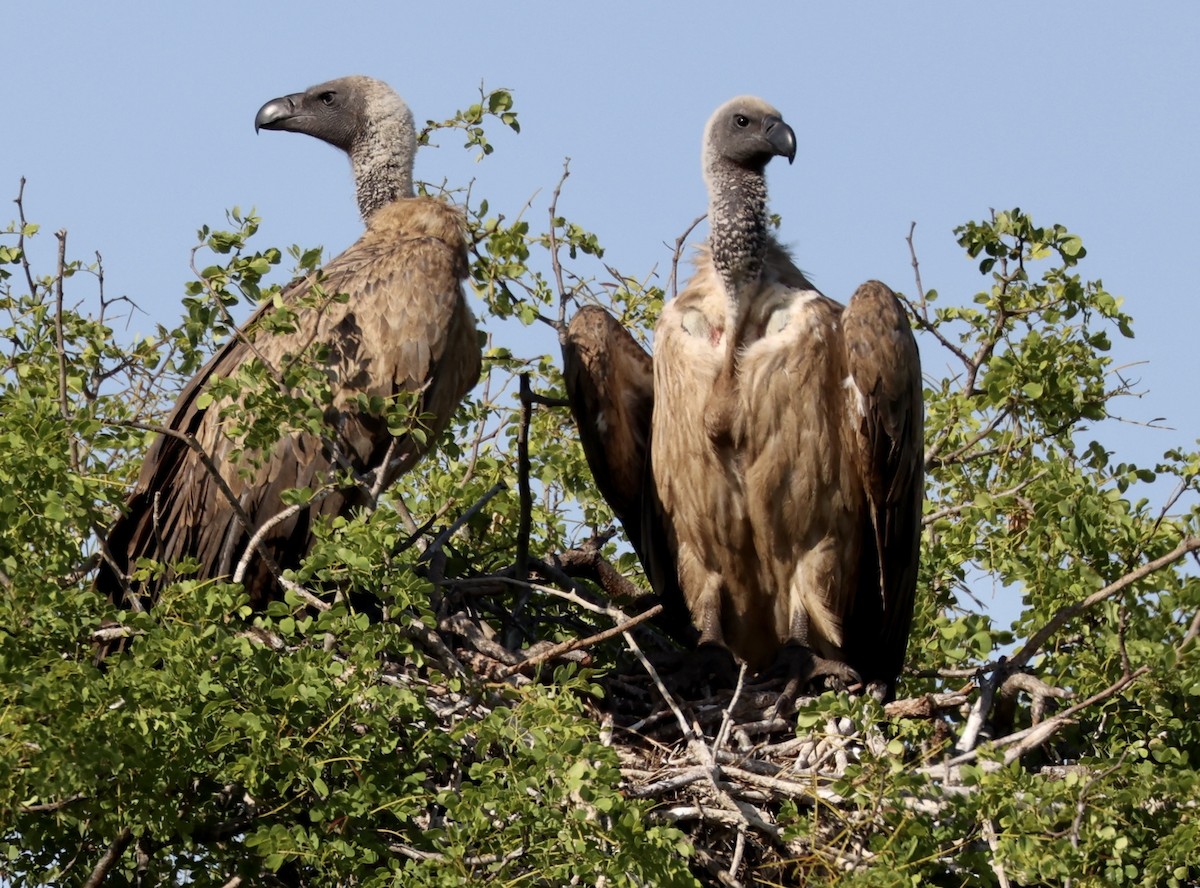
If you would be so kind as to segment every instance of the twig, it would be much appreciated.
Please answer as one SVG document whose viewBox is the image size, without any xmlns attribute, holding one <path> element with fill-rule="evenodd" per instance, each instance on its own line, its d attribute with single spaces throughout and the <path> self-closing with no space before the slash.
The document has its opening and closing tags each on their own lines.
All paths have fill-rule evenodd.
<svg viewBox="0 0 1200 888">
<path fill-rule="evenodd" d="M 20 813 L 25 814 L 54 813 L 76 802 L 88 797 L 81 793 L 77 793 L 57 801 L 31 805 L 24 805 L 20 806 Z"/>
<path fill-rule="evenodd" d="M 401 437 L 393 436 L 389 442 L 388 448 L 382 461 L 378 467 L 376 477 L 369 490 L 370 500 L 373 508 L 377 507 L 379 498 L 385 486 L 388 474 L 386 470 L 392 461 L 401 441 Z M 411 515 L 408 515 L 408 521 L 412 520 Z M 407 507 L 405 506 L 404 511 L 407 515 Z"/>
<path fill-rule="evenodd" d="M 502 482 L 496 482 L 474 503 L 455 519 L 453 523 L 439 534 L 429 545 L 422 555 L 422 560 L 428 560 L 433 554 L 441 549 L 457 531 L 481 511 L 484 506 L 500 492 L 506 489 L 506 484 Z"/>
<path fill-rule="evenodd" d="M 1051 698 L 1060 699 L 1068 699 L 1074 695 L 1068 690 L 1052 686 L 1031 674 L 1023 672 L 1014 672 L 1006 677 L 999 689 L 1000 698 L 1011 701 L 1022 690 L 1031 697 L 1031 718 L 1034 725 L 1038 724 L 1044 717 L 1047 700 Z M 1132 671 L 1125 661 L 1125 674 Z"/>
<path fill-rule="evenodd" d="M 532 518 L 532 495 L 530 481 L 529 435 L 532 416 L 532 406 L 529 373 L 521 373 L 519 378 L 521 411 L 521 417 L 517 439 L 519 511 L 519 523 L 516 544 L 516 562 L 517 578 L 522 580 L 528 577 L 529 548 Z"/>
<path fill-rule="evenodd" d="M 566 314 L 566 305 L 569 295 L 565 285 L 562 266 L 558 255 L 557 224 L 557 204 L 564 184 L 570 173 L 569 168 L 570 158 L 564 158 L 563 172 L 554 190 L 549 208 L 550 225 L 548 230 L 549 250 L 559 298 L 557 317 L 557 328 L 560 344 L 564 344 L 567 333 Z"/>
<path fill-rule="evenodd" d="M 939 520 L 957 515 L 975 505 L 974 500 L 972 501 L 944 507 L 922 517 L 922 526 L 929 526 Z M 1031 484 L 1046 476 L 1049 470 L 1043 470 L 1026 479 L 1006 490 L 988 494 L 992 501 L 1014 496 Z"/>
<path fill-rule="evenodd" d="M 25 231 L 28 225 L 23 204 L 23 197 L 26 180 L 22 175 L 19 180 L 18 196 L 13 200 L 18 209 L 18 217 L 20 229 L 18 233 L 18 249 L 21 254 L 21 263 L 29 290 L 30 299 L 35 299 L 37 292 L 37 287 L 33 275 L 32 268 L 25 245 Z"/>
<path fill-rule="evenodd" d="M 253 533 L 232 576 L 232 582 L 241 583 L 250 561 L 256 552 L 264 537 L 275 527 L 308 506 L 320 500 L 315 497 L 309 504 L 295 503 L 273 516 Z"/>
<path fill-rule="evenodd" d="M 570 407 L 571 403 L 569 399 L 565 398 L 556 398 L 550 397 L 536 393 L 531 393 L 529 397 L 529 401 L 534 404 L 554 408 Z"/>
<path fill-rule="evenodd" d="M 982 824 L 981 832 L 992 854 L 989 864 L 997 879 L 1000 888 L 1010 888 L 1010 883 L 1007 877 L 1003 864 L 998 858 L 999 848 L 995 830 L 990 819 L 985 819 Z"/>
<path fill-rule="evenodd" d="M 744 854 L 745 846 L 746 833 L 745 829 L 739 827 L 737 831 L 737 836 L 734 851 L 729 864 L 729 872 L 731 876 L 731 880 L 736 886 L 741 884 L 735 880 L 737 873 L 740 868 Z"/>
<path fill-rule="evenodd" d="M 576 650 L 597 644 L 617 635 L 625 633 L 634 626 L 653 618 L 663 611 L 663 605 L 657 605 L 633 617 L 618 625 L 584 638 L 578 638 L 555 645 L 531 657 L 502 670 L 497 677 L 502 680 L 518 672 L 526 672 L 538 665 Z"/>
<path fill-rule="evenodd" d="M 678 287 L 678 265 L 682 256 L 683 249 L 687 239 L 698 225 L 707 217 L 707 212 L 696 217 L 679 236 L 675 242 L 672 257 L 671 272 L 669 282 L 669 287 L 672 298 L 677 295 Z"/>
<path fill-rule="evenodd" d="M 973 705 L 971 711 L 955 748 L 963 752 L 969 752 L 977 747 L 978 737 L 991 711 L 996 689 L 998 677 L 994 674 L 983 679 L 980 684 L 980 694 Z"/>
<path fill-rule="evenodd" d="M 924 769 L 930 773 L 936 773 L 975 761 L 984 750 L 1011 747 L 1005 758 L 1006 762 L 1014 760 L 1042 743 L 1064 726 L 1072 721 L 1077 713 L 1118 694 L 1135 681 L 1149 672 L 1149 666 L 1141 666 L 1132 673 L 1123 676 L 1107 688 L 1066 709 L 1036 726 L 981 744 L 970 751 Z"/>
<path fill-rule="evenodd" d="M 518 859 L 526 853 L 525 847 L 521 846 L 514 850 L 503 855 L 494 854 L 470 856 L 462 858 L 460 862 L 468 866 L 489 866 L 503 862 L 509 862 Z M 395 853 L 416 861 L 429 862 L 447 861 L 447 857 L 442 853 L 424 851 L 400 844 L 394 844 L 389 846 L 388 850 Z"/>
<path fill-rule="evenodd" d="M 725 708 L 722 723 L 713 742 L 712 751 L 713 756 L 718 755 L 727 739 L 730 731 L 734 711 L 744 689 L 747 670 L 744 662 L 740 666 L 737 682 L 729 703 Z M 736 872 L 736 866 L 732 869 Z M 662 606 L 657 606 L 661 610 Z"/>
<path fill-rule="evenodd" d="M 61 415 L 65 423 L 71 424 L 71 416 L 68 389 L 68 377 L 66 347 L 63 323 L 64 279 L 66 275 L 66 247 L 67 231 L 61 228 L 55 235 L 58 241 L 58 252 L 55 285 L 55 298 L 56 302 L 55 315 L 55 347 L 57 355 L 59 375 L 59 398 Z M 79 471 L 79 444 L 76 435 L 68 428 L 68 438 L 71 466 L 74 471 Z"/>
<path fill-rule="evenodd" d="M 917 299 L 923 303 L 925 298 L 925 292 L 922 283 L 919 265 L 914 243 L 914 235 L 917 222 L 914 219 L 910 224 L 910 229 L 906 239 L 910 252 L 911 262 L 914 273 Z"/>
<path fill-rule="evenodd" d="M 631 634 L 627 632 L 623 634 L 627 643 L 651 678 L 662 698 L 669 708 L 674 716 L 684 737 L 690 737 L 693 730 L 677 704 L 673 696 L 667 688 L 657 670 L 646 656 Z"/>
</svg>

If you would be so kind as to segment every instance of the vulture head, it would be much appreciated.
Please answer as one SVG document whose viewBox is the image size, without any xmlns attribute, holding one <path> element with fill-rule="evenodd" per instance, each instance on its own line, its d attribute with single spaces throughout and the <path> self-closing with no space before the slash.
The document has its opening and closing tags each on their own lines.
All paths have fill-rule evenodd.
<svg viewBox="0 0 1200 888">
<path fill-rule="evenodd" d="M 308 134 L 345 151 L 351 159 L 356 182 L 359 207 L 365 220 L 381 207 L 395 200 L 413 196 L 412 172 L 417 140 L 411 111 L 401 97 L 384 82 L 358 75 L 333 80 L 311 87 L 305 91 L 270 100 L 259 109 L 255 119 L 255 129 L 280 130 Z"/>
<path fill-rule="evenodd" d="M 771 158 L 778 155 L 787 157 L 790 164 L 794 159 L 797 145 L 794 131 L 785 123 L 777 110 L 761 99 L 751 96 L 741 96 L 726 102 L 710 118 L 705 130 L 703 152 L 706 177 L 711 177 L 713 170 L 725 166 L 733 166 L 761 175 Z"/>
</svg>

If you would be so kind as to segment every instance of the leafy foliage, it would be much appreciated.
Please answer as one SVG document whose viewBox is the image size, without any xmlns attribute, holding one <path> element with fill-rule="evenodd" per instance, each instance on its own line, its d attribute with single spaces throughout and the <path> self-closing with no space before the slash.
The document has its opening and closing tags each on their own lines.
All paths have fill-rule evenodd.
<svg viewBox="0 0 1200 888">
<path fill-rule="evenodd" d="M 136 342 L 119 342 L 111 323 L 128 302 L 107 296 L 101 267 L 68 259 L 64 232 L 57 267 L 35 271 L 25 249 L 41 230 L 22 216 L 0 238 L 0 745 L 0 869 L 9 883 L 463 885 L 494 879 L 510 884 L 685 885 L 718 881 L 719 856 L 754 824 L 693 820 L 631 787 L 631 771 L 595 716 L 601 679 L 622 646 L 595 646 L 590 665 L 558 660 L 531 679 L 515 668 L 500 676 L 447 649 L 466 614 L 494 644 L 512 650 L 589 635 L 610 624 L 527 579 L 611 522 L 573 433 L 554 356 L 524 354 L 511 322 L 561 324 L 569 302 L 593 299 L 602 277 L 613 313 L 644 339 L 671 288 L 603 267 L 599 238 L 556 213 L 563 172 L 543 233 L 467 194 L 474 291 L 486 308 L 487 375 L 434 453 L 367 512 L 331 522 L 293 580 L 321 597 L 295 595 L 252 614 L 239 585 L 196 581 L 182 568 L 149 613 L 116 613 L 90 589 L 98 540 L 118 509 L 157 419 L 247 306 L 276 299 L 281 250 L 251 246 L 259 220 L 234 208 L 226 231 L 202 227 L 179 322 Z M 1119 397 L 1131 391 L 1107 355 L 1113 335 L 1133 335 L 1119 299 L 1077 272 L 1086 255 L 1080 237 L 1014 210 L 957 229 L 959 243 L 985 276 L 984 290 L 960 304 L 921 288 L 908 302 L 929 369 L 951 361 L 953 373 L 926 381 L 928 492 L 919 606 L 903 693 L 932 702 L 923 717 L 829 694 L 800 708 L 797 731 L 848 743 L 820 795 L 781 780 L 753 800 L 774 818 L 773 857 L 737 853 L 727 878 L 765 884 L 1197 884 L 1200 879 L 1200 823 L 1197 819 L 1200 585 L 1181 560 L 1200 546 L 1200 452 L 1171 449 L 1153 469 L 1124 462 L 1099 439 Z M 283 369 L 254 365 L 208 392 L 255 451 L 287 427 L 319 431 L 329 381 L 301 358 Z M 500 89 L 422 135 L 455 131 L 481 159 L 493 154 L 487 123 L 519 128 L 510 93 Z M 970 596 L 980 582 L 1020 590 L 1024 608 L 1013 627 L 996 627 Z M 115 616 L 130 645 L 97 667 L 93 633 Z M 630 553 L 604 541 L 599 551 L 644 586 Z M 400 428 L 413 422 L 406 405 L 373 404 Z M 292 248 L 300 273 L 319 266 L 319 252 Z M 524 372 L 545 404 L 515 397 Z M 293 317 L 280 307 L 263 323 L 285 330 Z M 379 602 L 384 618 L 369 620 L 359 601 Z"/>
</svg>

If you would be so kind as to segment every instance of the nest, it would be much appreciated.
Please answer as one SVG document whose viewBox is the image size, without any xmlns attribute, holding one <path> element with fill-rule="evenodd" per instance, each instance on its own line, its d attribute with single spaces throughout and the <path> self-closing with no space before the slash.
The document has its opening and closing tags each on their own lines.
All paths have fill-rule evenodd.
<svg viewBox="0 0 1200 888">
<path fill-rule="evenodd" d="M 554 665 L 569 662 L 590 666 L 615 659 L 617 665 L 600 679 L 605 697 L 590 704 L 605 741 L 618 754 L 625 796 L 651 802 L 652 817 L 680 828 L 696 847 L 692 870 L 705 885 L 794 884 L 817 872 L 832 875 L 872 864 L 865 837 L 880 825 L 878 810 L 864 810 L 840 791 L 850 765 L 886 756 L 894 722 L 910 718 L 934 722 L 930 749 L 904 751 L 936 786 L 930 798 L 906 798 L 904 805 L 935 815 L 943 806 L 946 792 L 965 792 L 960 770 L 968 763 L 978 764 L 979 742 L 990 738 L 987 720 L 999 686 L 1026 691 L 1036 700 L 1036 727 L 990 742 L 1007 748 L 1007 761 L 1044 742 L 1064 721 L 1043 721 L 1046 700 L 1067 695 L 1024 673 L 962 673 L 962 690 L 893 701 L 870 709 L 872 719 L 812 717 L 814 697 L 789 698 L 783 677 L 764 681 L 742 672 L 734 686 L 687 694 L 672 689 L 687 662 L 653 625 L 663 608 L 654 605 L 632 616 L 609 601 L 628 601 L 630 611 L 647 603 L 591 547 L 539 564 L 523 579 L 504 574 L 444 584 L 452 592 L 443 603 L 437 632 L 422 629 L 421 642 L 454 670 L 492 682 L 527 683 L 552 674 Z M 539 595 L 540 602 L 567 602 L 577 617 L 547 616 L 523 597 L 508 613 L 524 609 L 527 623 L 553 623 L 562 638 L 566 622 L 576 622 L 574 638 L 522 647 L 505 644 L 506 633 L 482 618 L 478 601 L 522 588 Z M 489 704 L 485 699 L 446 695 L 446 711 L 452 718 L 479 717 Z M 802 834 L 789 826 L 798 810 L 832 815 L 812 818 Z M 598 597 L 579 578 L 593 580 L 606 594 Z M 804 730 L 797 730 L 796 710 L 809 713 Z"/>
<path fill-rule="evenodd" d="M 858 709 L 870 718 L 824 717 L 815 697 L 785 695 L 785 679 L 763 680 L 741 672 L 734 686 L 681 694 L 677 678 L 689 661 L 654 623 L 664 617 L 663 608 L 632 586 L 592 545 L 543 562 L 530 558 L 528 571 L 510 569 L 480 577 L 445 579 L 438 555 L 427 561 L 429 577 L 443 593 L 436 603 L 437 625 L 408 621 L 407 632 L 436 670 L 413 669 L 410 662 L 393 662 L 380 678 L 387 684 L 419 689 L 441 724 L 448 729 L 481 718 L 509 702 L 502 688 L 549 680 L 558 664 L 617 664 L 602 676 L 603 699 L 587 701 L 603 739 L 617 754 L 626 797 L 650 802 L 650 816 L 684 831 L 695 849 L 691 869 L 704 885 L 798 884 L 818 873 L 827 878 L 872 865 L 868 837 L 882 826 L 881 812 L 846 796 L 847 772 L 856 763 L 890 756 L 889 737 L 897 721 L 916 718 L 934 724 L 928 748 L 900 750 L 913 769 L 929 778 L 930 793 L 891 801 L 935 818 L 951 796 L 972 791 L 961 774 L 965 765 L 996 769 L 1045 744 L 1080 709 L 1121 691 L 1137 674 L 1092 698 L 1048 717 L 1047 707 L 1070 693 L 1048 686 L 1026 671 L 1004 669 L 1002 661 L 984 668 L 939 674 L 961 688 Z M 1032 726 L 1013 732 L 1011 716 L 1018 692 L 1030 696 Z M 422 860 L 438 857 L 436 853 L 398 845 L 392 851 Z M 526 643 L 540 629 L 565 641 Z M 796 812 L 812 813 L 798 831 Z M 985 827 L 979 841 L 994 844 Z M 314 608 L 330 606 L 310 595 Z M 259 638 L 261 642 L 280 647 L 278 639 Z M 445 677 L 461 679 L 452 691 Z M 979 757 L 985 747 L 997 755 Z M 481 856 L 480 866 L 497 862 Z"/>
</svg>

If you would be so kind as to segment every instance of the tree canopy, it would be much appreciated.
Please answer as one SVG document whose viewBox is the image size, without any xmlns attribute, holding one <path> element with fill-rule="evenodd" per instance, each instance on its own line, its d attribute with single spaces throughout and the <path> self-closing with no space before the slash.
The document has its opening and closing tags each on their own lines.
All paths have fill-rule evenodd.
<svg viewBox="0 0 1200 888">
<path fill-rule="evenodd" d="M 331 522 L 293 579 L 295 592 L 255 614 L 237 584 L 195 581 L 185 565 L 140 565 L 173 578 L 149 613 L 117 612 L 91 589 L 98 547 L 173 396 L 249 309 L 280 292 L 285 252 L 256 243 L 257 216 L 234 208 L 223 226 L 200 229 L 178 321 L 132 342 L 118 333 L 132 304 L 59 230 L 56 263 L 37 266 L 36 182 L 0 240 L 0 871 L 9 885 L 71 884 L 508 885 L 1033 884 L 1200 885 L 1200 821 L 1197 817 L 1200 583 L 1191 567 L 1200 544 L 1200 451 L 1177 446 L 1151 467 L 1131 464 L 1104 442 L 1134 387 L 1108 355 L 1113 337 L 1134 335 L 1120 299 L 1086 276 L 1082 237 L 1013 209 L 962 224 L 954 236 L 980 274 L 979 292 L 941 295 L 916 278 L 903 290 L 925 364 L 927 498 L 916 619 L 898 700 L 890 704 L 829 692 L 782 718 L 751 680 L 705 701 L 680 700 L 658 684 L 655 653 L 672 647 L 654 627 L 645 579 L 593 484 L 566 409 L 558 355 L 531 353 L 520 325 L 561 328 L 575 305 L 598 301 L 643 339 L 676 285 L 691 227 L 662 261 L 665 276 L 613 266 L 597 235 L 557 213 L 567 169 L 539 209 L 497 208 L 467 188 L 447 193 L 467 211 L 473 244 L 471 281 L 489 337 L 484 378 L 433 453 L 364 513 Z M 247 374 L 221 383 L 247 441 L 311 425 L 326 394 L 316 371 L 281 384 L 273 373 Z M 519 128 L 510 93 L 495 89 L 447 121 L 428 123 L 425 142 L 464 136 L 467 150 L 489 156 L 488 126 Z M 972 590 L 1008 588 L 1023 604 L 1013 626 L 996 625 Z M 318 268 L 321 251 L 294 247 L 287 254 L 299 272 Z M 117 638 L 127 649 L 96 664 L 96 643 Z M 382 602 L 382 620 L 354 610 L 363 596 Z"/>
</svg>

